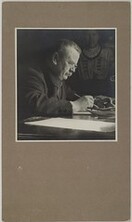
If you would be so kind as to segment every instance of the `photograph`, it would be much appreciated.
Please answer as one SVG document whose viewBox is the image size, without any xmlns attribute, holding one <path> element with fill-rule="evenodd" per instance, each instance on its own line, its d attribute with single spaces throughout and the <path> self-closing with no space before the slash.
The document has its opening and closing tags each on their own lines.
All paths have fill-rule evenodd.
<svg viewBox="0 0 132 222">
<path fill-rule="evenodd" d="M 27 140 L 62 140 L 66 141 L 83 140 L 116 140 L 117 129 L 116 128 L 116 113 L 117 109 L 116 102 L 116 84 L 117 80 L 116 65 L 116 34 L 117 30 L 115 28 L 85 29 L 61 29 L 16 28 L 16 75 L 16 103 L 17 139 L 22 141 Z"/>
<path fill-rule="evenodd" d="M 84 222 L 131 221 L 131 195 L 130 176 L 131 114 L 131 92 L 131 60 L 130 56 L 131 36 L 131 6 L 129 1 L 67 1 L 15 1 L 3 0 L 2 7 L 2 167 L 2 222 Z"/>
</svg>

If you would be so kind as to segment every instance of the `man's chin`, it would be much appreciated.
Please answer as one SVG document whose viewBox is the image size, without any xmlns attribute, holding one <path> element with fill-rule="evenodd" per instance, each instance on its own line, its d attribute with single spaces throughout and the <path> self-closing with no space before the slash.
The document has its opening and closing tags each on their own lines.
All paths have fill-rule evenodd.
<svg viewBox="0 0 132 222">
<path fill-rule="evenodd" d="M 66 75 L 64 77 L 65 80 L 72 76 L 72 73 L 70 73 Z"/>
<path fill-rule="evenodd" d="M 67 74 L 63 75 L 62 79 L 65 80 L 66 80 L 73 74 Z"/>
<path fill-rule="evenodd" d="M 66 80 L 68 79 L 69 75 L 65 76 L 64 75 L 63 79 Z"/>
</svg>

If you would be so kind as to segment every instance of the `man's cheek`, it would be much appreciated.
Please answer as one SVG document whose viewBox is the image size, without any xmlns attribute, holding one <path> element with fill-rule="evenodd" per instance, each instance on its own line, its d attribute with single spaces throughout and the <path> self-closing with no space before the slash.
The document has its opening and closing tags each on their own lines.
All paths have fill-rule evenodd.
<svg viewBox="0 0 132 222">
<path fill-rule="evenodd" d="M 66 73 L 63 77 L 65 81 L 68 77 L 68 76 Z"/>
</svg>

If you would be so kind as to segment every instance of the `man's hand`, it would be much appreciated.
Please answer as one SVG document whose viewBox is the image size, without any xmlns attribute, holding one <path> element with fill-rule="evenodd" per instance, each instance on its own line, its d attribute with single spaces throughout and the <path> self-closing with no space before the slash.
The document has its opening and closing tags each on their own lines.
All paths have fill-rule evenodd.
<svg viewBox="0 0 132 222">
<path fill-rule="evenodd" d="M 70 102 L 72 105 L 73 112 L 84 111 L 88 110 L 86 109 L 88 108 L 92 108 L 94 103 L 94 98 L 91 96 L 82 96 L 82 97 L 76 100 L 77 101 L 73 101 L 71 102 L 70 100 Z"/>
</svg>

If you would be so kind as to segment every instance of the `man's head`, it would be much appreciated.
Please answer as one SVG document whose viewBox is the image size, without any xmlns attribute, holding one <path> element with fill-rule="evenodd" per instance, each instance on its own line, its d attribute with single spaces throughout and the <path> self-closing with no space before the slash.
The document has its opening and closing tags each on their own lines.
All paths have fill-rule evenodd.
<svg viewBox="0 0 132 222">
<path fill-rule="evenodd" d="M 56 46 L 56 47 L 52 56 L 52 62 L 54 69 L 55 73 L 58 77 L 61 80 L 65 80 L 72 75 L 73 71 L 74 73 L 77 66 L 78 61 L 80 56 L 81 50 L 77 44 L 72 41 L 64 39 L 63 39 L 59 41 L 58 42 Z"/>
</svg>

